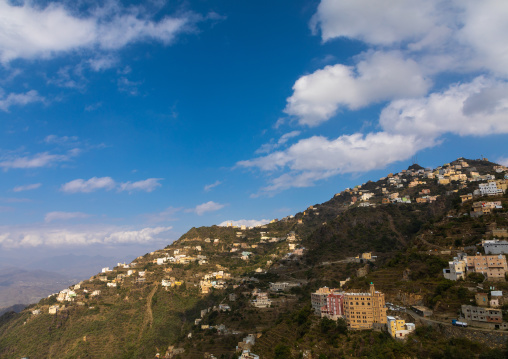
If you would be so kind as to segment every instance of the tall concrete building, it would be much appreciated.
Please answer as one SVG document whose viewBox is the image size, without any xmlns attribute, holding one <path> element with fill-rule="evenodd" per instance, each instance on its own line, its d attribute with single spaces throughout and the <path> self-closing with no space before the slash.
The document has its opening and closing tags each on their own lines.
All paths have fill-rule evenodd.
<svg viewBox="0 0 508 359">
<path fill-rule="evenodd" d="M 387 319 L 384 293 L 375 290 L 374 284 L 372 282 L 368 293 L 344 293 L 344 308 L 346 320 L 350 329 L 372 329 L 375 324 L 387 324 Z"/>
<path fill-rule="evenodd" d="M 508 269 L 507 261 L 504 255 L 477 255 L 475 256 L 467 256 L 466 258 L 467 272 L 472 272 L 481 273 L 487 276 L 488 280 L 505 281 L 505 274 Z"/>
<path fill-rule="evenodd" d="M 327 304 L 327 296 L 333 292 L 327 287 L 322 287 L 315 292 L 311 294 L 311 301 L 312 307 L 315 313 L 316 314 L 320 316 L 321 314 L 321 308 Z"/>
</svg>

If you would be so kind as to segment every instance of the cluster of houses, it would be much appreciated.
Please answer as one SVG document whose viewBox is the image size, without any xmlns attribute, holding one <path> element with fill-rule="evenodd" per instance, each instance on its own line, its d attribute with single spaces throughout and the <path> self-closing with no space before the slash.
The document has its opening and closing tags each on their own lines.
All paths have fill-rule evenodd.
<svg viewBox="0 0 508 359">
<path fill-rule="evenodd" d="M 385 297 L 384 293 L 375 290 L 374 284 L 371 282 L 369 292 L 357 292 L 345 291 L 323 287 L 311 294 L 311 302 L 314 312 L 319 316 L 328 318 L 335 321 L 341 318 L 346 320 L 349 329 L 354 330 L 360 330 L 387 327 L 388 331 L 394 338 L 403 339 L 410 333 L 415 330 L 415 325 L 411 323 L 406 323 L 404 319 L 392 316 L 387 316 L 387 308 L 385 304 Z"/>
<path fill-rule="evenodd" d="M 211 288 L 222 289 L 226 288 L 227 286 L 225 279 L 229 278 L 231 277 L 230 273 L 226 272 L 223 270 L 218 270 L 220 271 L 211 272 L 204 275 L 200 282 L 200 289 L 202 294 L 208 294 Z"/>
<path fill-rule="evenodd" d="M 251 303 L 254 307 L 259 308 L 267 308 L 271 307 L 272 301 L 269 297 L 269 296 L 268 292 L 263 292 L 259 290 L 256 287 L 252 293 L 252 295 L 255 299 L 252 300 Z"/>
<path fill-rule="evenodd" d="M 465 279 L 468 273 L 481 273 L 490 281 L 505 281 L 505 275 L 508 270 L 506 258 L 503 254 L 491 255 L 483 255 L 479 253 L 474 256 L 468 256 L 464 254 L 460 254 L 451 261 L 449 263 L 449 267 L 443 269 L 443 274 L 446 279 L 453 280 Z"/>
<path fill-rule="evenodd" d="M 466 278 L 467 274 L 472 273 L 481 273 L 490 281 L 505 281 L 505 276 L 508 271 L 508 266 L 505 254 L 508 254 L 508 241 L 501 238 L 508 238 L 508 230 L 505 228 L 498 228 L 495 222 L 488 225 L 486 237 L 490 239 L 482 239 L 482 245 L 484 249 L 485 255 L 478 253 L 473 256 L 468 256 L 464 253 L 460 253 L 449 262 L 448 268 L 443 268 L 443 274 L 445 278 L 454 281 Z"/>
<path fill-rule="evenodd" d="M 430 180 L 442 185 L 447 185 L 453 182 L 459 183 L 459 188 L 465 188 L 468 182 L 487 181 L 486 183 L 480 183 L 478 189 L 472 193 L 467 195 L 461 196 L 463 201 L 472 199 L 475 196 L 486 196 L 497 195 L 505 193 L 508 187 L 508 168 L 504 166 L 494 166 L 494 169 L 497 173 L 506 172 L 505 179 L 497 180 L 495 174 L 489 174 L 481 175 L 473 168 L 469 168 L 469 164 L 464 159 L 459 159 L 452 164 L 446 164 L 435 169 L 423 169 L 403 170 L 396 174 L 391 173 L 379 180 L 386 182 L 372 192 L 361 188 L 366 184 L 356 186 L 351 189 L 349 188 L 342 192 L 335 195 L 336 196 L 346 193 L 351 195 L 351 205 L 357 205 L 361 207 L 375 206 L 375 204 L 368 201 L 374 197 L 382 196 L 381 204 L 398 203 L 412 203 L 413 200 L 417 203 L 428 203 L 436 201 L 438 196 L 431 194 L 430 189 L 423 189 L 419 192 L 417 197 L 412 199 L 406 195 L 401 195 L 400 191 L 406 187 L 411 188 L 424 185 Z"/>
<path fill-rule="evenodd" d="M 490 293 L 476 293 L 475 298 L 476 305 L 461 305 L 461 313 L 462 317 L 461 320 L 479 327 L 494 329 L 508 329 L 508 323 L 503 321 L 503 314 L 501 309 L 498 308 L 505 303 L 502 291 L 491 290 Z"/>
<path fill-rule="evenodd" d="M 244 338 L 243 338 L 242 342 L 239 342 L 236 348 L 237 351 L 241 351 L 241 355 L 240 355 L 239 359 L 260 359 L 259 355 L 257 355 L 251 352 L 251 350 L 254 345 L 256 340 L 259 336 L 254 334 L 249 334 Z"/>
</svg>

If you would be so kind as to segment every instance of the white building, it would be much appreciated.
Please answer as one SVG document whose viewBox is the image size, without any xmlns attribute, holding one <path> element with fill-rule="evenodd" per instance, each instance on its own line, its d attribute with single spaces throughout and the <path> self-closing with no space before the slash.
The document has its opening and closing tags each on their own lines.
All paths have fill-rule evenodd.
<svg viewBox="0 0 508 359">
<path fill-rule="evenodd" d="M 496 195 L 503 194 L 503 190 L 497 188 L 497 185 L 495 181 L 490 181 L 487 183 L 480 183 L 479 185 L 479 189 L 482 196 L 489 195 Z"/>
<path fill-rule="evenodd" d="M 463 260 L 457 257 L 453 259 L 454 260 L 449 262 L 449 268 L 444 268 L 443 271 L 444 278 L 447 279 L 455 281 L 459 279 L 465 279 L 466 275 L 466 262 Z"/>
<path fill-rule="evenodd" d="M 508 252 L 508 242 L 503 240 L 485 240 L 483 241 L 483 245 L 485 252 L 485 254 L 507 254 Z"/>
</svg>

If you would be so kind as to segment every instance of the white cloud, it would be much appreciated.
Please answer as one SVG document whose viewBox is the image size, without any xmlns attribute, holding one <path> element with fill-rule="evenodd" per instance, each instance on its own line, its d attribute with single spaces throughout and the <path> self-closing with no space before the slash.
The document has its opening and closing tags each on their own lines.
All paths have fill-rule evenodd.
<svg viewBox="0 0 508 359">
<path fill-rule="evenodd" d="M 95 9 L 94 13 L 90 15 L 79 15 L 67 8 L 63 4 L 54 2 L 50 3 L 45 7 L 38 7 L 32 2 L 25 2 L 21 5 L 14 5 L 6 0 L 0 0 L 0 61 L 5 63 L 18 58 L 30 59 L 37 58 L 48 58 L 58 54 L 81 49 L 100 50 L 105 51 L 118 49 L 132 43 L 149 40 L 156 40 L 166 45 L 171 43 L 177 34 L 192 31 L 192 25 L 204 18 L 190 13 L 178 17 L 165 17 L 156 22 L 145 16 L 141 8 L 132 7 L 125 9 L 115 2 L 109 2 L 104 7 Z M 96 62 L 91 67 L 97 69 L 103 68 L 109 64 Z"/>
<path fill-rule="evenodd" d="M 20 227 L 0 227 L 0 246 L 5 248 L 34 247 L 46 246 L 51 247 L 74 246 L 83 246 L 95 244 L 109 245 L 120 244 L 145 243 L 157 240 L 166 239 L 162 234 L 172 229 L 172 227 L 150 227 L 139 229 L 116 227 L 108 227 L 92 226 L 82 227 L 62 228 L 45 225 L 44 226 Z"/>
<path fill-rule="evenodd" d="M 269 155 L 251 160 L 237 162 L 240 167 L 256 167 L 265 171 L 271 171 L 288 167 L 292 170 L 303 171 L 309 170 L 313 171 L 338 170 L 342 173 L 351 172 L 358 172 L 383 167 L 387 164 L 399 159 L 408 158 L 413 154 L 416 148 L 421 148 L 424 143 L 413 136 L 394 135 L 384 132 L 364 134 L 357 133 L 352 135 L 343 135 L 333 141 L 321 136 L 315 136 L 301 140 L 284 151 L 275 152 Z"/>
<path fill-rule="evenodd" d="M 318 180 L 324 179 L 342 173 L 348 173 L 361 172 L 383 168 L 390 163 L 410 158 L 419 150 L 434 144 L 434 139 L 425 140 L 411 135 L 392 134 L 385 132 L 378 132 L 365 135 L 358 133 L 351 135 L 344 135 L 332 140 L 319 136 L 315 136 L 301 140 L 284 151 L 278 151 L 263 157 L 237 162 L 238 166 L 248 168 L 257 168 L 263 171 L 273 172 L 278 171 L 290 171 L 270 180 L 270 184 L 261 191 L 267 193 L 280 191 L 293 187 L 306 187 L 311 186 Z"/>
<path fill-rule="evenodd" d="M 365 134 L 357 133 L 350 135 L 344 135 L 334 139 L 317 136 L 301 140 L 284 151 L 277 151 L 261 157 L 238 162 L 237 166 L 248 168 L 256 168 L 272 175 L 278 172 L 283 172 L 269 179 L 269 185 L 262 188 L 260 194 L 268 194 L 294 187 L 310 187 L 317 181 L 343 173 L 365 172 L 375 169 L 380 169 L 391 163 L 408 159 L 422 149 L 435 146 L 442 141 L 442 135 L 453 134 L 461 136 L 484 136 L 494 134 L 508 134 L 508 83 L 479 76 L 469 83 L 454 84 L 444 91 L 433 93 L 426 97 L 392 101 L 380 114 L 379 125 L 382 131 Z"/>
<path fill-rule="evenodd" d="M 117 231 L 112 233 L 104 239 L 104 243 L 144 243 L 148 242 L 152 240 L 161 233 L 168 231 L 172 229 L 172 227 L 157 227 L 153 228 L 144 228 L 140 230 L 122 231 Z"/>
<path fill-rule="evenodd" d="M 292 96 L 288 98 L 285 112 L 296 117 L 301 125 L 315 126 L 331 118 L 344 108 L 354 110 L 377 102 L 419 97 L 427 93 L 434 77 L 444 72 L 469 73 L 487 72 L 492 75 L 508 78 L 508 43 L 504 40 L 508 35 L 508 3 L 499 0 L 473 1 L 454 0 L 450 1 L 436 0 L 425 1 L 411 0 L 390 0 L 383 2 L 368 0 L 349 1 L 345 0 L 322 0 L 311 22 L 311 26 L 315 31 L 320 30 L 323 42 L 336 38 L 348 38 L 363 41 L 369 46 L 368 50 L 353 59 L 357 65 L 351 66 L 340 64 L 329 66 L 302 77 L 295 82 Z"/>
<path fill-rule="evenodd" d="M 407 159 L 422 149 L 434 146 L 442 142 L 447 134 L 463 136 L 483 136 L 508 133 L 508 66 L 508 42 L 503 40 L 508 37 L 508 3 L 497 0 L 476 1 L 472 0 L 432 0 L 424 2 L 413 0 L 389 0 L 385 2 L 370 0 L 321 0 L 317 12 L 310 23 L 314 31 L 320 32 L 323 42 L 338 38 L 346 38 L 362 41 L 366 47 L 365 51 L 351 58 L 352 65 L 337 64 L 320 69 L 297 80 L 284 110 L 291 117 L 295 117 L 300 125 L 316 126 L 347 110 L 353 111 L 376 103 L 387 102 L 378 119 L 377 132 L 365 133 L 363 127 L 355 133 L 342 135 L 336 138 L 316 136 L 301 140 L 284 150 L 279 149 L 273 140 L 255 152 L 268 154 L 236 163 L 238 167 L 255 168 L 267 174 L 268 184 L 253 196 L 275 193 L 289 188 L 312 186 L 315 182 L 343 173 L 362 172 L 382 168 L 391 163 Z M 475 79 L 452 84 L 446 82 L 449 77 L 441 77 L 443 74 Z M 284 125 L 287 121 L 283 119 L 277 122 L 276 127 Z M 432 83 L 437 83 L 440 89 L 432 88 Z"/>
<path fill-rule="evenodd" d="M 272 141 L 269 143 L 264 144 L 254 153 L 266 153 L 270 152 L 279 147 L 287 143 L 291 138 L 299 136 L 301 132 L 296 130 L 285 134 L 281 136 L 277 142 L 276 143 Z"/>
<path fill-rule="evenodd" d="M 130 192 L 135 191 L 140 191 L 151 192 L 162 185 L 158 182 L 163 178 L 150 178 L 134 182 L 130 182 L 120 183 L 118 186 L 118 191 L 126 191 Z"/>
<path fill-rule="evenodd" d="M 461 0 L 455 0 L 455 3 L 462 7 L 461 20 L 464 25 L 459 31 L 457 35 L 458 41 L 472 49 L 475 56 L 476 65 L 490 70 L 505 77 L 508 76 L 508 69 L 506 65 L 508 62 L 508 44 L 506 40 L 508 33 L 508 2 L 500 0 L 485 0 L 481 1 Z"/>
<path fill-rule="evenodd" d="M 435 138 L 446 133 L 451 133 L 463 136 L 469 135 L 474 136 L 483 136 L 493 134 L 508 134 L 508 83 L 493 80 L 478 76 L 473 82 L 451 85 L 446 91 L 433 93 L 427 97 L 423 98 L 394 101 L 382 111 L 380 118 L 380 124 L 383 129 L 392 133 L 408 135 L 415 134 L 423 138 Z"/>
<path fill-rule="evenodd" d="M 118 192 L 127 191 L 127 192 L 140 191 L 151 192 L 162 185 L 159 182 L 162 178 L 151 178 L 134 182 L 130 182 L 117 183 L 112 177 L 93 177 L 87 180 L 81 179 L 73 180 L 62 185 L 60 189 L 62 192 L 71 193 L 87 193 L 94 192 L 98 190 L 111 190 L 116 188 Z"/>
<path fill-rule="evenodd" d="M 116 185 L 115 181 L 110 177 L 94 177 L 88 180 L 77 179 L 64 184 L 61 187 L 61 191 L 68 193 L 79 193 L 77 192 L 85 193 L 89 193 L 101 189 L 109 190 L 113 189 Z"/>
<path fill-rule="evenodd" d="M 80 212 L 69 212 L 53 211 L 55 212 L 50 212 L 45 215 L 45 222 L 48 223 L 54 221 L 58 221 L 76 219 L 82 219 L 90 217 L 90 215 Z"/>
<path fill-rule="evenodd" d="M 207 212 L 211 212 L 216 211 L 221 209 L 226 206 L 223 204 L 217 203 L 213 201 L 211 201 L 204 203 L 196 206 L 196 207 L 191 209 L 187 209 L 186 212 L 193 212 L 201 216 L 202 215 Z"/>
<path fill-rule="evenodd" d="M 238 220 L 234 220 L 224 221 L 218 225 L 224 227 L 230 224 L 234 226 L 238 226 L 239 227 L 243 225 L 250 227 L 260 226 L 266 224 L 270 222 L 271 221 L 266 219 L 258 220 L 251 219 L 249 220 L 245 219 L 242 219 Z"/>
<path fill-rule="evenodd" d="M 213 182 L 215 183 L 209 184 L 204 186 L 204 191 L 207 192 L 216 187 L 220 185 L 221 183 L 222 185 L 222 181 L 217 180 L 217 181 Z"/>
<path fill-rule="evenodd" d="M 346 107 L 353 110 L 381 101 L 425 95 L 431 83 L 424 75 L 416 62 L 410 59 L 404 59 L 400 53 L 396 52 L 387 53 L 381 52 L 374 52 L 367 55 L 355 68 L 339 64 L 326 67 L 309 75 L 303 76 L 297 80 L 293 87 L 293 95 L 287 99 L 286 114 L 298 117 L 300 125 L 315 126 L 329 119 L 336 114 L 341 107 Z"/>
<path fill-rule="evenodd" d="M 32 156 L 26 156 L 10 158 L 0 161 L 0 167 L 5 170 L 12 169 L 24 169 L 44 167 L 49 167 L 57 163 L 70 161 L 74 157 L 78 155 L 81 151 L 76 148 L 67 152 L 67 154 L 51 154 L 48 152 L 44 152 L 36 154 Z"/>
<path fill-rule="evenodd" d="M 341 0 L 321 0 L 318 9 L 311 22 L 311 26 L 316 33 L 319 28 L 324 42 L 334 38 L 343 37 L 355 38 L 376 45 L 386 45 L 422 37 L 431 31 L 438 20 L 438 15 L 436 7 L 440 1 L 430 0 L 424 2 L 417 0 L 389 0 L 385 1 L 367 0 L 357 0 L 353 1 Z"/>
<path fill-rule="evenodd" d="M 17 186 L 13 188 L 14 193 L 15 192 L 19 192 L 23 191 L 32 190 L 40 188 L 42 184 L 40 183 L 34 183 L 36 184 L 23 185 Z"/>
<path fill-rule="evenodd" d="M 44 97 L 40 96 L 37 91 L 31 90 L 25 93 L 11 93 L 4 97 L 0 97 L 0 110 L 8 112 L 10 107 L 15 106 L 20 106 L 25 105 L 36 102 L 43 102 L 45 101 Z M 1 14 L 0 17 L 1 20 Z"/>
<path fill-rule="evenodd" d="M 88 61 L 89 66 L 95 71 L 101 71 L 109 69 L 117 65 L 119 61 L 120 60 L 116 57 L 110 54 L 106 55 L 101 55 L 89 60 Z"/>
</svg>

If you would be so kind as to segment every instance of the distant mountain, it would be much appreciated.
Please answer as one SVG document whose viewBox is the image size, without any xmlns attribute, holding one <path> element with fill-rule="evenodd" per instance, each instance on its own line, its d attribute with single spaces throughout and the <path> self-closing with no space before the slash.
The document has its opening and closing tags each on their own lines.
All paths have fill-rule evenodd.
<svg viewBox="0 0 508 359">
<path fill-rule="evenodd" d="M 47 271 L 35 270 L 28 270 L 12 267 L 0 268 L 0 310 L 19 304 L 29 304 L 34 303 L 51 294 L 60 291 L 76 281 L 74 278 L 57 273 Z"/>
<path fill-rule="evenodd" d="M 0 315 L 1 317 L 4 313 L 13 312 L 18 313 L 20 312 L 27 307 L 25 304 L 17 304 L 12 306 L 4 308 L 0 308 Z"/>
<path fill-rule="evenodd" d="M 93 256 L 85 255 L 65 254 L 67 255 L 62 255 L 45 258 L 29 263 L 24 267 L 26 268 L 36 270 L 43 270 L 62 274 L 66 276 L 74 277 L 79 280 L 83 280 L 95 274 L 104 267 L 110 267 L 114 266 L 119 262 L 130 262 L 134 257 L 109 257 L 98 255 Z"/>
</svg>

